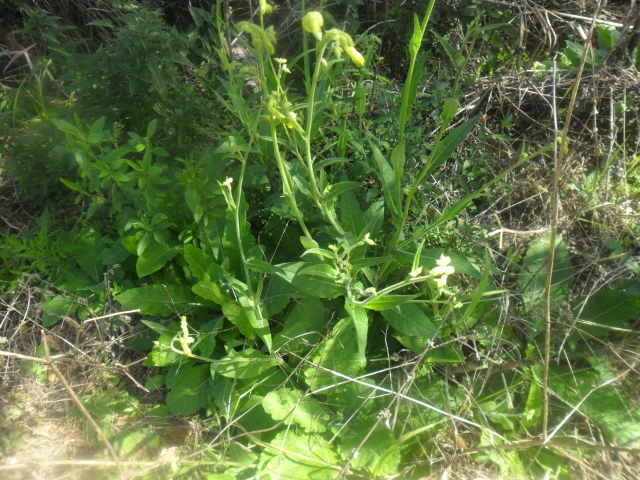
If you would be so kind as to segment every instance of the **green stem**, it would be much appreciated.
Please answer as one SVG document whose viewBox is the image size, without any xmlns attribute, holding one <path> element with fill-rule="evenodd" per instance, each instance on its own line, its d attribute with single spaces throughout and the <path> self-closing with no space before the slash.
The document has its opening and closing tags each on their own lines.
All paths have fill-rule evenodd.
<svg viewBox="0 0 640 480">
<path fill-rule="evenodd" d="M 305 143 L 307 166 L 309 172 L 312 189 L 312 193 L 313 199 L 316 204 L 321 210 L 326 220 L 328 220 L 341 236 L 346 233 L 336 218 L 329 210 L 325 202 L 322 201 L 322 196 L 319 190 L 313 167 L 313 158 L 311 152 L 311 138 L 313 122 L 315 95 L 322 63 L 321 63 L 326 46 L 323 46 L 317 53 L 316 64 L 310 90 L 308 97 L 309 102 L 307 114 L 307 125 L 305 139 Z"/>
<path fill-rule="evenodd" d="M 374 295 L 360 302 L 355 302 L 355 304 L 361 306 L 365 306 L 368 304 L 384 295 L 411 284 L 418 283 L 425 281 L 433 277 L 430 275 L 412 278 L 408 278 L 403 281 L 387 287 L 379 291 Z"/>
<path fill-rule="evenodd" d="M 388 251 L 390 253 L 397 247 L 403 230 L 409 215 L 410 208 L 413 198 L 419 187 L 422 183 L 431 165 L 436 152 L 445 129 L 448 125 L 443 124 L 439 131 L 436 141 L 427 162 L 416 179 L 411 189 L 407 195 L 400 223 L 393 235 L 389 244 Z M 387 261 L 383 266 L 378 276 L 379 281 L 380 280 L 384 279 L 384 275 L 391 263 L 391 261 Z"/>
<path fill-rule="evenodd" d="M 281 156 L 278 144 L 278 140 L 276 130 L 276 123 L 271 119 L 270 122 L 274 152 L 279 170 L 282 178 L 283 192 L 291 209 L 292 209 L 305 234 L 308 238 L 312 238 L 312 237 L 304 221 L 301 213 L 299 210 L 295 199 L 293 186 L 290 181 L 290 175 L 288 169 Z"/>
</svg>

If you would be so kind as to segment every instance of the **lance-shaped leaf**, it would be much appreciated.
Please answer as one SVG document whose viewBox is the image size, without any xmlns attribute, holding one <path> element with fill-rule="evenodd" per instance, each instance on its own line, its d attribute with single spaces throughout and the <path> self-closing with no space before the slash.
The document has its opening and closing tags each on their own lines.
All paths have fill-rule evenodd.
<svg viewBox="0 0 640 480">
<path fill-rule="evenodd" d="M 227 348 L 228 355 L 219 360 L 215 361 L 211 364 L 211 374 L 218 374 L 229 378 L 244 379 L 254 378 L 262 373 L 278 364 L 277 359 L 271 355 L 262 355 L 259 351 L 250 348 L 237 352 L 231 348 Z"/>
<path fill-rule="evenodd" d="M 355 305 L 354 303 L 349 300 L 345 300 L 345 310 L 349 313 L 355 329 L 358 347 L 358 352 L 364 357 L 367 343 L 368 323 L 368 319 L 366 311 L 362 306 Z"/>
<path fill-rule="evenodd" d="M 376 172 L 382 184 L 385 201 L 393 219 L 397 222 L 399 218 L 399 205 L 397 201 L 398 195 L 396 186 L 395 173 L 392 167 L 377 147 L 371 142 L 371 146 L 376 167 Z"/>
</svg>

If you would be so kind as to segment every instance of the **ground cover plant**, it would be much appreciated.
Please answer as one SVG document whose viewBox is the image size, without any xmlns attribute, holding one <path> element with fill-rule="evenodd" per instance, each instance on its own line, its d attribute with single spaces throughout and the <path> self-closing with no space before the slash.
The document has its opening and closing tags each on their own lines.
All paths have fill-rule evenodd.
<svg viewBox="0 0 640 480">
<path fill-rule="evenodd" d="M 640 434 L 637 380 L 637 322 L 640 316 L 638 185 L 637 58 L 630 6 L 624 25 L 600 21 L 603 5 L 584 15 L 585 37 L 538 22 L 531 29 L 515 7 L 469 2 L 454 14 L 434 0 L 415 8 L 386 2 L 384 10 L 354 2 L 275 4 L 262 0 L 229 9 L 228 2 L 206 3 L 165 14 L 134 2 L 112 3 L 100 16 L 58 18 L 48 4 L 10 4 L 16 37 L 43 42 L 36 62 L 20 44 L 8 46 L 0 104 L 5 232 L 0 247 L 3 315 L 0 351 L 7 394 L 3 404 L 2 470 L 12 474 L 38 465 L 43 475 L 88 474 L 106 478 L 420 478 L 439 477 L 532 478 L 635 477 Z M 35 397 L 67 398 L 71 407 L 57 413 L 78 436 L 44 462 L 31 452 Z M 529 48 L 525 31 L 550 41 L 545 50 Z M 600 88 L 604 72 L 624 75 L 624 81 Z"/>
</svg>

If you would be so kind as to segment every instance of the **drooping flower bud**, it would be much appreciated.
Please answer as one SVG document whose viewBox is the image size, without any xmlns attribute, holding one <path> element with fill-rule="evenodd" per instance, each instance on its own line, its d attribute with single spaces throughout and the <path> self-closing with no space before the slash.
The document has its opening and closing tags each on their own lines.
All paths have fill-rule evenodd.
<svg viewBox="0 0 640 480">
<path fill-rule="evenodd" d="M 344 50 L 351 59 L 356 67 L 361 68 L 365 65 L 365 59 L 361 53 L 357 51 L 355 47 L 351 46 L 346 46 L 348 47 L 344 47 Z"/>
<path fill-rule="evenodd" d="M 273 11 L 273 7 L 266 1 L 268 0 L 260 0 L 259 4 L 260 14 L 262 15 L 271 14 Z"/>
<path fill-rule="evenodd" d="M 323 18 L 320 12 L 314 11 L 309 11 L 304 17 L 302 21 L 303 28 L 309 33 L 313 34 L 318 41 L 322 39 L 322 28 L 324 24 Z"/>
</svg>

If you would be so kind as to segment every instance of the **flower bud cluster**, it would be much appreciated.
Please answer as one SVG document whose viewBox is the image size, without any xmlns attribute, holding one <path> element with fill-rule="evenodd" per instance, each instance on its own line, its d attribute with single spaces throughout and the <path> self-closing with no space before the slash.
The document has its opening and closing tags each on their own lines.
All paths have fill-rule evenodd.
<svg viewBox="0 0 640 480">
<path fill-rule="evenodd" d="M 450 265 L 451 261 L 451 258 L 442 254 L 440 258 L 436 262 L 437 266 L 430 270 L 430 275 L 432 276 L 437 287 L 441 290 L 445 288 L 448 276 L 454 273 L 455 271 L 454 267 Z"/>
<path fill-rule="evenodd" d="M 289 128 L 294 128 L 296 125 L 297 117 L 296 113 L 290 110 L 292 104 L 285 99 L 282 95 L 277 92 L 272 92 L 272 95 L 268 99 L 266 104 L 270 117 L 269 119 L 283 124 Z"/>
<path fill-rule="evenodd" d="M 320 12 L 312 11 L 306 14 L 302 21 L 303 28 L 314 36 L 318 42 L 318 47 L 323 46 L 330 42 L 333 42 L 333 49 L 339 59 L 343 52 L 347 54 L 356 67 L 360 68 L 365 65 L 365 60 L 362 54 L 355 48 L 353 40 L 350 35 L 338 29 L 333 29 L 329 30 L 323 34 L 322 29 L 324 25 L 324 21 Z"/>
</svg>

